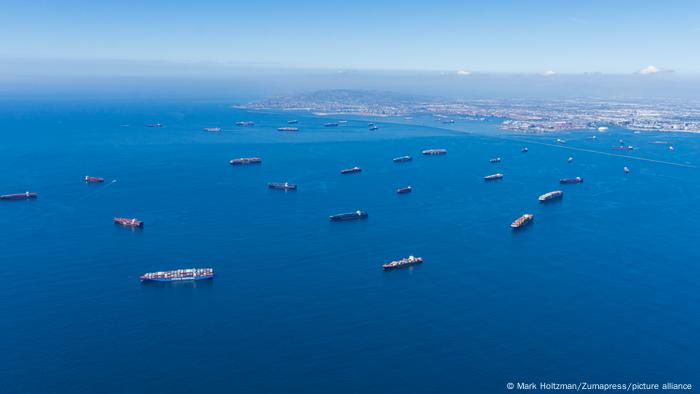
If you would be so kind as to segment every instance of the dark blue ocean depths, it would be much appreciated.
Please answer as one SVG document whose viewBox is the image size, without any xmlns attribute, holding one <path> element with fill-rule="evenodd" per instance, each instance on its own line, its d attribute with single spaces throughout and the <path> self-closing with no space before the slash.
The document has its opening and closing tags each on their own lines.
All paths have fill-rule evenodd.
<svg viewBox="0 0 700 394">
<path fill-rule="evenodd" d="M 326 118 L 286 113 L 251 113 L 230 108 L 228 103 L 4 102 L 0 112 L 0 194 L 37 191 L 36 201 L 0 201 L 0 379 L 3 392 L 114 393 L 151 392 L 374 393 L 503 392 L 508 382 L 700 383 L 700 231 L 700 169 L 634 158 L 700 165 L 700 138 L 695 135 L 642 133 L 613 130 L 589 141 L 590 131 L 526 137 L 498 132 L 495 121 L 458 121 L 448 129 L 426 116 L 406 125 L 379 121 L 380 130 L 368 131 L 366 120 L 353 119 L 337 128 L 323 128 Z M 142 285 L 137 277 L 145 272 L 195 266 L 212 266 L 218 276 L 211 282 Z M 414 268 L 383 272 L 381 264 L 412 254 L 424 257 L 425 263 Z M 329 214 L 366 209 L 368 221 L 329 223 Z M 114 216 L 137 217 L 146 223 L 140 232 L 113 225 Z M 532 226 L 514 233 L 509 223 L 526 212 L 536 215 Z M 607 155 L 620 138 L 640 149 L 621 153 L 635 158 Z M 537 196 L 555 189 L 565 190 L 562 201 L 539 205 Z M 230 166 L 230 158 L 262 156 L 260 166 Z M 268 181 L 298 183 L 296 193 L 267 189 Z M 275 130 L 295 117 L 301 132 L 284 134 Z M 559 186 L 559 177 L 584 176 L 584 184 Z M 426 148 L 447 148 L 448 155 L 427 157 L 419 153 Z M 85 185 L 84 175 L 105 177 L 105 184 Z M 357 165 L 364 169 L 360 174 L 340 175 L 339 170 Z M 483 175 L 505 173 L 503 181 L 483 182 Z M 414 161 L 395 165 L 392 157 L 412 154 Z M 676 150 L 649 143 L 658 139 L 671 140 Z M 413 185 L 413 194 L 396 195 L 396 187 Z M 249 128 L 233 126 L 239 119 L 258 123 Z M 221 133 L 204 133 L 202 127 L 223 127 Z M 552 144 L 556 137 L 569 141 L 564 147 Z M 163 128 L 145 128 L 145 124 L 161 121 Z M 503 157 L 500 164 L 488 163 L 495 156 Z"/>
</svg>

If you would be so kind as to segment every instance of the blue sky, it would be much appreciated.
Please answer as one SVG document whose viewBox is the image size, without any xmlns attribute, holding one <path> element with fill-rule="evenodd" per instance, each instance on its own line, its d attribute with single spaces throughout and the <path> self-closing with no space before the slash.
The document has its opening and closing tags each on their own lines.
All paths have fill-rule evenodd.
<svg viewBox="0 0 700 394">
<path fill-rule="evenodd" d="M 206 62 L 265 67 L 333 69 L 427 70 L 522 73 L 581 73 L 585 72 L 632 73 L 649 65 L 686 74 L 700 73 L 700 1 L 442 1 L 337 1 L 333 0 L 313 1 L 132 1 L 128 0 L 80 1 L 26 1 L 4 0 L 0 17 L 0 58 L 35 60 L 47 65 L 53 60 L 69 59 L 102 60 L 118 59 L 140 62 Z"/>
</svg>

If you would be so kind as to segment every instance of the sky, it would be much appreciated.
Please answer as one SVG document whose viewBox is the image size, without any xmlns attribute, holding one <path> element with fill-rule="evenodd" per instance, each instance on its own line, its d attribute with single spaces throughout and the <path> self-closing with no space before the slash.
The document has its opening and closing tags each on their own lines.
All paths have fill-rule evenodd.
<svg viewBox="0 0 700 394">
<path fill-rule="evenodd" d="M 160 64 L 171 64 L 170 70 L 185 70 L 201 66 L 205 68 L 238 67 L 249 69 L 398 70 L 452 72 L 465 76 L 481 73 L 530 73 L 546 75 L 588 73 L 621 74 L 671 72 L 682 74 L 700 74 L 700 1 L 443 1 L 324 0 L 300 1 L 254 0 L 145 1 L 117 0 L 88 1 L 4 0 L 0 20 L 0 61 L 6 65 L 0 69 L 0 78 L 33 71 L 38 73 L 95 71 L 94 63 L 117 73 L 125 63 L 133 73 L 146 72 Z"/>
</svg>

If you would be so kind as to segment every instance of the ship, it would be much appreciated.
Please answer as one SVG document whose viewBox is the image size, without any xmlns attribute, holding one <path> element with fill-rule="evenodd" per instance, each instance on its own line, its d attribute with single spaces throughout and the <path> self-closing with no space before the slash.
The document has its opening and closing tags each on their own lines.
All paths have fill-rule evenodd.
<svg viewBox="0 0 700 394">
<path fill-rule="evenodd" d="M 484 177 L 484 180 L 487 181 L 499 180 L 503 178 L 503 174 L 499 173 L 495 173 L 497 174 L 488 175 Z"/>
<path fill-rule="evenodd" d="M 276 130 L 283 132 L 294 132 L 299 131 L 299 128 L 295 127 L 280 127 Z"/>
<path fill-rule="evenodd" d="M 396 163 L 400 163 L 405 162 L 412 161 L 412 157 L 410 156 L 400 156 L 402 157 L 397 157 L 393 159 L 393 162 Z"/>
<path fill-rule="evenodd" d="M 85 176 L 85 178 L 84 179 L 86 183 L 100 183 L 104 182 L 104 178 L 91 176 Z"/>
<path fill-rule="evenodd" d="M 501 158 L 499 157 L 495 158 L 493 158 L 488 161 L 491 163 L 499 163 L 501 162 Z"/>
<path fill-rule="evenodd" d="M 258 164 L 262 163 L 262 159 L 257 157 L 250 157 L 246 158 L 239 158 L 231 160 L 230 159 L 230 164 L 233 165 L 239 165 L 254 164 Z"/>
<path fill-rule="evenodd" d="M 422 153 L 424 155 L 443 155 L 447 153 L 447 150 L 445 149 L 426 149 L 428 150 L 423 150 Z"/>
<path fill-rule="evenodd" d="M 371 125 L 370 127 L 369 125 L 369 130 L 371 131 L 375 131 L 379 129 L 379 127 L 375 125 Z"/>
<path fill-rule="evenodd" d="M 670 143 L 669 141 L 655 140 L 650 142 L 651 144 L 664 145 L 670 145 Z"/>
<path fill-rule="evenodd" d="M 125 227 L 137 228 L 141 228 L 145 225 L 144 224 L 143 222 L 135 218 L 130 218 L 132 219 L 126 218 L 117 217 L 113 219 L 113 223 L 121 225 Z"/>
<path fill-rule="evenodd" d="M 324 123 L 324 127 L 336 127 L 340 124 L 336 122 L 326 122 L 328 123 Z"/>
<path fill-rule="evenodd" d="M 183 269 L 146 273 L 140 276 L 142 282 L 154 281 L 155 282 L 164 282 L 187 281 L 214 279 L 214 272 L 212 268 L 192 268 L 190 269 Z"/>
<path fill-rule="evenodd" d="M 30 199 L 34 199 L 38 197 L 38 193 L 32 192 L 26 191 L 28 192 L 14 194 L 0 195 L 0 200 L 15 200 Z"/>
<path fill-rule="evenodd" d="M 295 184 L 290 183 L 286 182 L 281 182 L 283 183 L 268 183 L 268 188 L 272 189 L 289 190 L 297 190 L 297 185 Z"/>
<path fill-rule="evenodd" d="M 445 124 L 451 124 L 455 123 L 455 121 L 451 119 L 447 119 L 449 120 L 443 120 L 442 123 Z"/>
<path fill-rule="evenodd" d="M 524 147 L 521 151 L 522 153 L 526 153 L 528 152 L 528 148 L 526 147 Z"/>
<path fill-rule="evenodd" d="M 402 194 L 409 193 L 412 191 L 412 187 L 411 186 L 407 186 L 407 187 L 398 188 L 397 191 L 398 194 Z"/>
<path fill-rule="evenodd" d="M 629 145 L 627 146 L 618 146 L 611 148 L 614 150 L 621 150 L 625 151 L 630 150 L 634 150 L 635 148 L 633 146 Z"/>
<path fill-rule="evenodd" d="M 561 144 L 566 144 L 566 141 L 558 138 L 556 139 L 556 143 Z"/>
<path fill-rule="evenodd" d="M 561 178 L 559 182 L 561 183 L 559 184 L 573 184 L 582 183 L 584 178 L 576 176 L 578 177 L 572 178 Z"/>
<path fill-rule="evenodd" d="M 342 213 L 329 216 L 330 221 L 346 221 L 364 219 L 368 218 L 368 214 L 365 212 L 360 210 L 356 210 L 358 211 L 347 213 Z"/>
<path fill-rule="evenodd" d="M 384 270 L 390 270 L 405 267 L 416 264 L 419 264 L 423 262 L 423 259 L 420 257 L 416 257 L 412 256 L 398 260 L 392 261 L 388 263 L 382 265 Z"/>
<path fill-rule="evenodd" d="M 362 171 L 363 170 L 359 167 L 356 166 L 351 168 L 341 170 L 340 172 L 341 174 L 345 174 L 358 173 Z"/>
<path fill-rule="evenodd" d="M 346 120 L 339 120 L 338 123 L 341 124 L 346 124 L 349 122 Z"/>
<path fill-rule="evenodd" d="M 159 123 L 154 123 L 152 124 L 148 124 L 145 126 L 149 127 L 154 128 L 159 128 L 163 127 L 163 125 Z"/>
<path fill-rule="evenodd" d="M 251 121 L 239 121 L 235 122 L 235 125 L 240 126 L 254 126 L 255 124 L 255 122 Z"/>
<path fill-rule="evenodd" d="M 202 129 L 204 130 L 202 131 L 209 132 L 219 132 L 223 129 L 220 127 L 207 127 Z"/>
<path fill-rule="evenodd" d="M 572 161 L 574 160 L 573 157 L 569 157 L 567 160 L 568 163 L 574 162 Z"/>
<path fill-rule="evenodd" d="M 672 146 L 670 146 L 669 145 L 668 150 L 673 151 L 676 149 Z"/>
<path fill-rule="evenodd" d="M 297 124 L 298 122 L 298 120 L 290 120 L 286 123 L 291 124 Z"/>
<path fill-rule="evenodd" d="M 532 222 L 534 218 L 533 214 L 526 213 L 514 221 L 510 225 L 512 229 L 517 229 Z"/>
<path fill-rule="evenodd" d="M 594 135 L 590 137 L 589 138 L 589 139 L 594 140 L 598 139 L 596 138 L 598 137 Z"/>
<path fill-rule="evenodd" d="M 623 169 L 624 173 L 629 173 L 630 171 L 630 170 L 626 165 Z"/>
<path fill-rule="evenodd" d="M 558 191 L 554 191 L 546 193 L 540 196 L 539 195 L 539 200 L 541 203 L 544 202 L 563 198 L 563 191 L 557 190 Z"/>
</svg>

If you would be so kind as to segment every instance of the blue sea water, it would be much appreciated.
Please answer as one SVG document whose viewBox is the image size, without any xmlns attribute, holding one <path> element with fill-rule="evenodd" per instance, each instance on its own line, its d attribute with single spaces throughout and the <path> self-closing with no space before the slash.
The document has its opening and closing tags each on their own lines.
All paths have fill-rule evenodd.
<svg viewBox="0 0 700 394">
<path fill-rule="evenodd" d="M 698 239 L 700 186 L 698 169 L 633 158 L 700 165 L 700 137 L 693 135 L 665 135 L 613 130 L 592 141 L 587 131 L 544 136 L 512 136 L 497 130 L 494 122 L 459 121 L 447 127 L 428 118 L 397 124 L 379 121 L 380 131 L 370 132 L 364 120 L 350 119 L 348 125 L 324 129 L 325 118 L 289 113 L 249 113 L 222 103 L 142 102 L 56 102 L 4 101 L 0 113 L 0 194 L 37 191 L 37 201 L 0 202 L 0 378 L 3 392 L 32 393 L 236 392 L 285 393 L 367 393 L 504 392 L 507 382 L 692 383 L 697 387 L 700 368 L 700 246 Z M 137 278 L 144 272 L 196 266 L 214 266 L 218 277 L 209 282 L 144 285 Z M 412 268 L 383 273 L 381 263 L 412 254 L 424 257 L 424 264 Z M 330 223 L 327 215 L 361 209 L 369 212 L 366 222 Z M 111 224 L 113 216 L 136 217 L 145 221 L 145 229 L 135 232 Z M 533 225 L 513 233 L 508 224 L 527 211 L 536 215 Z M 562 201 L 539 205 L 538 195 L 558 188 L 565 191 Z M 263 157 L 261 166 L 229 166 L 228 160 L 248 156 Z M 621 138 L 640 149 L 612 157 L 610 148 Z M 267 189 L 267 182 L 297 182 L 296 193 Z M 301 132 L 285 134 L 274 129 L 298 118 Z M 559 177 L 583 176 L 584 184 L 559 186 Z M 447 148 L 446 156 L 423 157 L 421 149 Z M 506 175 L 502 181 L 485 183 L 481 177 L 498 171 Z M 85 174 L 107 178 L 103 185 L 84 184 Z M 362 166 L 363 173 L 340 176 L 340 168 Z M 657 139 L 672 140 L 675 152 L 649 142 Z M 412 154 L 412 163 L 394 164 L 392 157 Z M 396 187 L 413 185 L 413 194 L 396 195 Z M 254 128 L 235 127 L 237 120 L 255 120 Z M 224 127 L 221 133 L 202 133 L 202 127 Z M 556 137 L 569 141 L 564 147 L 551 144 Z M 488 163 L 496 155 L 503 159 L 498 165 Z M 145 128 L 156 121 L 164 128 Z"/>
</svg>

